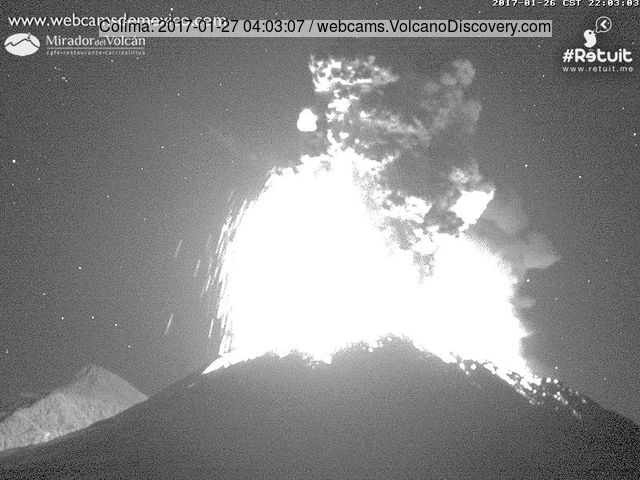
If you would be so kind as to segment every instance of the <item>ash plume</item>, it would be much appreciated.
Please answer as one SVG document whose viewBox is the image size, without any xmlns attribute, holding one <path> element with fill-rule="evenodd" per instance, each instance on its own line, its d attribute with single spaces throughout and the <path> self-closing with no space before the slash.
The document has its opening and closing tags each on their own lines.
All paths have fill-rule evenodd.
<svg viewBox="0 0 640 480">
<path fill-rule="evenodd" d="M 438 80 L 402 80 L 387 69 L 376 65 L 374 56 L 364 60 L 312 60 L 310 67 L 317 92 L 325 102 L 325 127 L 326 149 L 338 143 L 344 148 L 350 148 L 364 157 L 379 163 L 371 169 L 375 178 L 373 184 L 381 207 L 388 212 L 387 221 L 397 242 L 407 249 L 422 242 L 421 251 L 435 233 L 457 234 L 475 222 L 493 196 L 494 186 L 482 177 L 472 153 L 470 138 L 480 114 L 480 104 L 465 97 L 465 91 L 473 81 L 475 70 L 469 61 L 454 61 Z M 470 215 L 455 206 L 464 207 L 465 198 L 475 192 L 480 203 Z M 381 200 L 379 188 L 385 189 Z"/>
<path fill-rule="evenodd" d="M 470 233 L 483 241 L 493 250 L 507 261 L 521 278 L 529 270 L 548 268 L 560 259 L 549 239 L 545 234 L 536 231 L 531 227 L 530 222 L 524 208 L 522 199 L 514 193 L 502 194 L 498 193 L 475 225 L 471 229 Z"/>
<path fill-rule="evenodd" d="M 531 229 L 521 200 L 514 193 L 493 199 L 495 189 L 492 183 L 483 177 L 474 155 L 471 140 L 481 113 L 480 103 L 466 97 L 466 90 L 473 82 L 476 70 L 468 60 L 456 60 L 436 79 L 401 78 L 387 69 L 376 65 L 374 56 L 364 60 L 312 60 L 310 66 L 317 92 L 324 101 L 328 144 L 338 138 L 345 145 L 366 157 L 380 161 L 379 181 L 387 190 L 385 205 L 389 210 L 403 209 L 402 222 L 412 219 L 413 227 L 418 227 L 426 237 L 435 232 L 457 234 L 475 224 L 470 235 L 484 243 L 503 258 L 520 278 L 530 269 L 545 269 L 559 259 L 547 236 Z M 399 243 L 407 247 L 425 239 L 417 238 L 396 225 Z M 468 215 L 462 212 L 476 209 Z"/>
<path fill-rule="evenodd" d="M 274 170 L 257 198 L 247 200 L 227 218 L 219 240 L 214 281 L 206 280 L 217 291 L 217 310 L 209 331 L 217 324 L 223 361 L 205 371 L 270 352 L 282 354 L 296 349 L 320 360 L 329 360 L 337 349 L 361 340 L 375 348 L 376 340 L 388 334 L 400 336 L 448 361 L 463 358 L 492 362 L 500 367 L 529 373 L 520 350 L 520 340 L 527 335 L 515 312 L 524 303 L 516 298 L 516 283 L 526 269 L 545 267 L 557 259 L 546 237 L 529 230 L 522 211 L 499 202 L 491 206 L 496 188 L 484 177 L 473 153 L 472 136 L 481 112 L 479 104 L 465 95 L 476 73 L 468 61 L 455 61 L 435 80 L 402 77 L 368 59 L 311 59 L 310 69 L 318 98 L 316 107 L 305 110 L 298 123 L 309 139 L 309 151 L 295 167 Z"/>
</svg>

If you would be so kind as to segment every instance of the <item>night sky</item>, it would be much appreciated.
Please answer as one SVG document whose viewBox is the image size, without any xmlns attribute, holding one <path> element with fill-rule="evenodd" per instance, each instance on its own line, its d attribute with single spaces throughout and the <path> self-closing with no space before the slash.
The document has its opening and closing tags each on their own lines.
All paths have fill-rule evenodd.
<svg viewBox="0 0 640 480">
<path fill-rule="evenodd" d="M 537 373 L 554 376 L 604 405 L 640 422 L 640 274 L 638 235 L 640 231 L 640 97 L 639 74 L 574 74 L 562 72 L 562 51 L 583 45 L 582 33 L 604 12 L 613 20 L 613 29 L 601 38 L 603 48 L 627 48 L 637 55 L 640 13 L 637 8 L 492 8 L 490 2 L 247 2 L 139 5 L 88 2 L 46 7 L 13 6 L 2 11 L 3 38 L 20 30 L 7 28 L 6 15 L 169 15 L 214 15 L 232 18 L 407 18 L 554 19 L 554 38 L 486 39 L 148 39 L 144 56 L 80 57 L 45 56 L 44 51 L 22 58 L 0 53 L 1 86 L 0 173 L 0 373 L 2 398 L 56 386 L 90 361 L 111 369 L 149 395 L 210 362 L 213 350 L 207 339 L 210 311 L 200 296 L 203 278 L 192 275 L 210 234 L 214 240 L 227 213 L 230 192 L 258 189 L 271 167 L 294 165 L 304 144 L 295 126 L 299 111 L 315 102 L 308 66 L 309 55 L 373 55 L 400 74 L 437 75 L 442 67 L 459 58 L 471 60 L 478 74 L 468 94 L 483 105 L 473 145 L 482 171 L 502 191 L 518 195 L 535 229 L 548 235 L 561 259 L 553 267 L 529 274 L 520 291 L 537 301 L 522 319 L 532 334 L 524 343 L 524 352 Z M 95 29 L 70 28 L 65 31 L 35 27 L 30 32 L 42 39 L 48 34 L 97 36 Z M 171 313 L 174 317 L 169 334 L 163 335 Z M 640 57 L 631 64 L 640 70 Z"/>
</svg>

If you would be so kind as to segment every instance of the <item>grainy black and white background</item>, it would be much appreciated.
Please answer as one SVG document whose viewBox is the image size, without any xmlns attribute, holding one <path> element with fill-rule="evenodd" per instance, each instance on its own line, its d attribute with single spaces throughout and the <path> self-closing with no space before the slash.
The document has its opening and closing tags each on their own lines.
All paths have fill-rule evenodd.
<svg viewBox="0 0 640 480">
<path fill-rule="evenodd" d="M 468 59 L 476 69 L 476 79 L 467 93 L 483 105 L 473 144 L 484 175 L 495 183 L 499 192 L 519 197 L 532 227 L 548 236 L 560 260 L 550 267 L 530 274 L 519 290 L 537 302 L 522 318 L 531 334 L 522 347 L 536 373 L 553 376 L 635 421 L 640 421 L 640 315 L 640 215 L 640 90 L 637 73 L 577 75 L 562 72 L 562 51 L 583 44 L 582 33 L 605 11 L 615 24 L 601 45 L 638 50 L 639 8 L 493 8 L 490 1 L 404 2 L 393 1 L 307 2 L 166 2 L 142 4 L 85 1 L 5 4 L 1 15 L 39 15 L 212 15 L 233 18 L 388 18 L 553 19 L 554 38 L 486 39 L 148 39 L 144 55 L 83 58 L 39 55 L 22 58 L 0 54 L 0 144 L 0 376 L 2 396 L 56 386 L 87 362 L 100 363 L 150 394 L 209 362 L 212 353 L 207 336 L 209 316 L 192 271 L 209 235 L 216 235 L 227 213 L 227 198 L 232 190 L 259 186 L 270 168 L 295 164 L 302 145 L 296 122 L 299 111 L 314 100 L 308 69 L 309 54 L 342 56 L 375 55 L 379 63 L 400 72 L 424 76 L 437 73 L 454 59 Z M 94 35 L 93 29 L 73 29 L 73 34 Z M 54 32 L 35 29 L 31 33 L 41 37 Z M 167 321 L 173 313 L 171 332 L 164 334 Z M 180 254 L 174 259 L 175 248 L 182 239 Z M 3 38 L 10 33 L 3 17 Z"/>
</svg>

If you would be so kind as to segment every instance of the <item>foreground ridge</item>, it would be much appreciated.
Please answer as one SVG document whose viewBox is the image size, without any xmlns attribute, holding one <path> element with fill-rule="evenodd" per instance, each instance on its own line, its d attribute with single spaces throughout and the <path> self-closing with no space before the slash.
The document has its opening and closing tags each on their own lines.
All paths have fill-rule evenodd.
<svg viewBox="0 0 640 480">
<path fill-rule="evenodd" d="M 337 353 L 330 364 L 314 362 L 294 353 L 285 357 L 265 356 L 203 375 L 197 373 L 114 418 L 38 448 L 25 449 L 0 459 L 0 478 L 101 478 L 244 479 L 357 478 L 547 479 L 636 478 L 640 476 L 640 427 L 557 383 L 540 386 L 535 395 L 552 399 L 536 404 L 482 364 L 468 372 L 397 340 L 371 350 L 358 345 Z M 578 402 L 577 416 L 552 394 L 555 389 Z"/>
</svg>

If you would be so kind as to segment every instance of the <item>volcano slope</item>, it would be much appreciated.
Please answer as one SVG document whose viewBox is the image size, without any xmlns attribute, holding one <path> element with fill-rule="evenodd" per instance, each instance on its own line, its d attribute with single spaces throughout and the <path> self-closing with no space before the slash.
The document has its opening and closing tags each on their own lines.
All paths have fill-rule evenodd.
<svg viewBox="0 0 640 480">
<path fill-rule="evenodd" d="M 148 398 L 127 382 L 113 373 L 96 365 L 89 364 L 78 371 L 70 382 L 45 394 L 19 398 L 14 404 L 0 410 L 0 450 L 15 448 L 43 442 L 86 427 L 95 422 L 111 417 L 136 404 L 144 401 Z"/>
<path fill-rule="evenodd" d="M 537 405 L 479 364 L 471 373 L 396 340 L 372 351 L 355 346 L 336 355 L 331 365 L 313 364 L 294 354 L 283 358 L 263 357 L 202 376 L 198 373 L 115 417 L 44 445 L 5 453 L 0 459 L 0 478 L 175 479 L 519 479 L 640 479 L 640 428 L 628 420 L 573 392 L 570 402 L 556 400 L 552 391 L 541 388 L 537 395 L 548 398 Z"/>
</svg>

